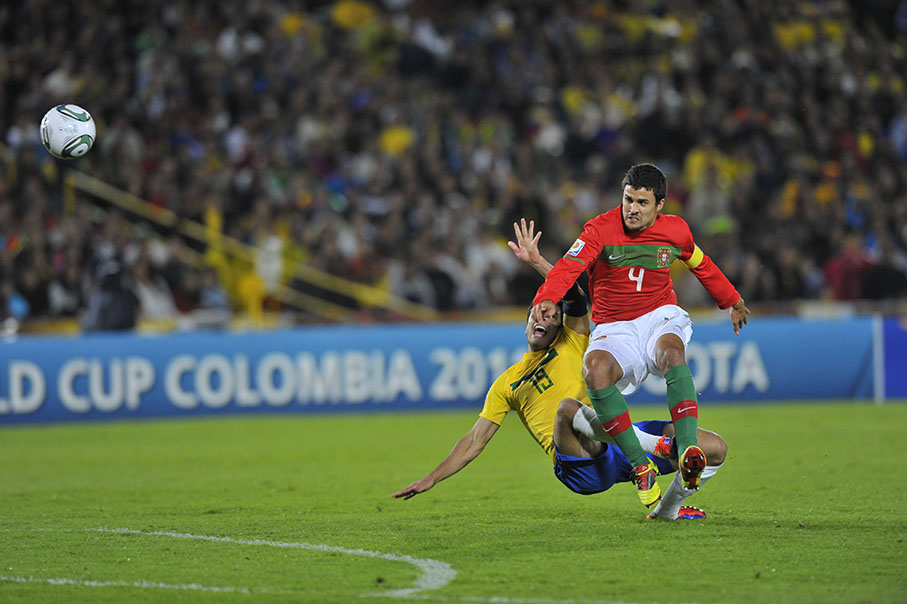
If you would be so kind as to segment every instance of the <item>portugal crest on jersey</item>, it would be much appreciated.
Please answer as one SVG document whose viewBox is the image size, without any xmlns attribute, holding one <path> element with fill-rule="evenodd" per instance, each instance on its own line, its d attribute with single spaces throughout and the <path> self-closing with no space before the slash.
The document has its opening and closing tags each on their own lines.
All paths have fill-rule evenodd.
<svg viewBox="0 0 907 604">
<path fill-rule="evenodd" d="M 667 247 L 659 247 L 657 250 L 657 254 L 656 259 L 658 268 L 667 268 L 670 266 L 672 258 L 671 248 Z"/>
</svg>

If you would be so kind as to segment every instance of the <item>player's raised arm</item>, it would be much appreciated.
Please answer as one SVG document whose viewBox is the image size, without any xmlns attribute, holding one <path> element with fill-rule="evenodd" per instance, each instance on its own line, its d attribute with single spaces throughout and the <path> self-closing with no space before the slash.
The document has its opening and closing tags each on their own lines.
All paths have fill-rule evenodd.
<svg viewBox="0 0 907 604">
<path fill-rule="evenodd" d="M 531 266 L 544 277 L 550 272 L 553 267 L 550 262 L 541 255 L 538 248 L 538 244 L 541 234 L 534 231 L 534 221 L 530 220 L 527 227 L 526 218 L 521 218 L 520 223 L 513 224 L 516 242 L 508 241 L 509 246 L 517 257 Z M 586 334 L 590 332 L 588 317 L 588 302 L 586 294 L 577 282 L 564 294 L 564 299 L 567 305 L 563 319 L 565 324 L 578 333 Z M 533 318 L 537 320 L 541 320 L 543 311 L 546 315 L 554 311 L 554 307 L 549 307 L 546 303 L 544 311 L 540 310 L 538 315 Z"/>
<path fill-rule="evenodd" d="M 489 420 L 480 416 L 474 425 L 467 434 L 460 438 L 446 458 L 433 470 L 428 475 L 393 494 L 393 498 L 409 499 L 432 488 L 437 483 L 455 474 L 479 455 L 500 426 Z"/>
</svg>

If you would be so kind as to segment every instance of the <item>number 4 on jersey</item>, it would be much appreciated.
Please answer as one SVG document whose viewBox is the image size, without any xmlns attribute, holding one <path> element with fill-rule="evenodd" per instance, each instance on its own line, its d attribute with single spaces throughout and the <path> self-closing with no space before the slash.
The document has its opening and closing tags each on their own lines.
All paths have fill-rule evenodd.
<svg viewBox="0 0 907 604">
<path fill-rule="evenodd" d="M 641 291 L 643 279 L 645 271 L 645 268 L 632 267 L 629 271 L 629 279 L 636 282 L 636 290 L 637 292 Z M 638 275 L 634 272 L 638 270 Z"/>
</svg>

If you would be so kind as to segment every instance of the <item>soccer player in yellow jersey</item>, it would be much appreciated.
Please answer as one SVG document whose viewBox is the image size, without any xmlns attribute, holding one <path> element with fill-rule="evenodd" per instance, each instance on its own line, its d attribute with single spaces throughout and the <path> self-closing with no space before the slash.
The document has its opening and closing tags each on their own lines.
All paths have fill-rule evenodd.
<svg viewBox="0 0 907 604">
<path fill-rule="evenodd" d="M 632 465 L 606 433 L 590 404 L 583 376 L 583 357 L 589 342 L 590 327 L 585 292 L 575 283 L 564 297 L 564 302 L 536 320 L 528 318 L 525 330 L 529 349 L 522 359 L 499 376 L 488 391 L 483 409 L 471 430 L 456 443 L 448 456 L 426 476 L 392 495 L 397 498 L 408 499 L 431 488 L 438 482 L 456 473 L 479 455 L 498 429 L 509 411 L 515 411 L 528 431 L 552 459 L 555 474 L 567 488 L 582 495 L 604 492 L 615 483 L 631 481 Z M 670 421 L 646 421 L 633 424 L 640 441 L 661 475 L 676 471 L 676 449 L 672 452 L 673 427 Z M 538 243 L 541 233 L 534 233 L 534 224 L 514 224 L 517 242 L 508 243 L 518 258 L 528 263 L 544 276 L 553 266 L 538 253 Z M 671 484 L 650 518 L 701 518 L 705 516 L 701 510 L 682 505 L 690 492 Z M 702 476 L 703 483 L 714 475 L 726 455 L 726 442 L 714 432 L 699 429 L 699 445 L 705 451 L 710 464 Z"/>
</svg>

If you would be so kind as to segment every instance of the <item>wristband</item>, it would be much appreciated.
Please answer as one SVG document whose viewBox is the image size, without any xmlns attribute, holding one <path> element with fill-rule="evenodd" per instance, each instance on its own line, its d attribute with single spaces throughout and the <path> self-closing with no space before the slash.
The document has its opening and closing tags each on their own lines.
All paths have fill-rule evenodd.
<svg viewBox="0 0 907 604">
<path fill-rule="evenodd" d="M 564 297 L 563 304 L 563 313 L 568 316 L 575 317 L 582 317 L 588 313 L 588 302 L 587 297 L 577 281 L 573 285 L 567 292 Z"/>
</svg>

